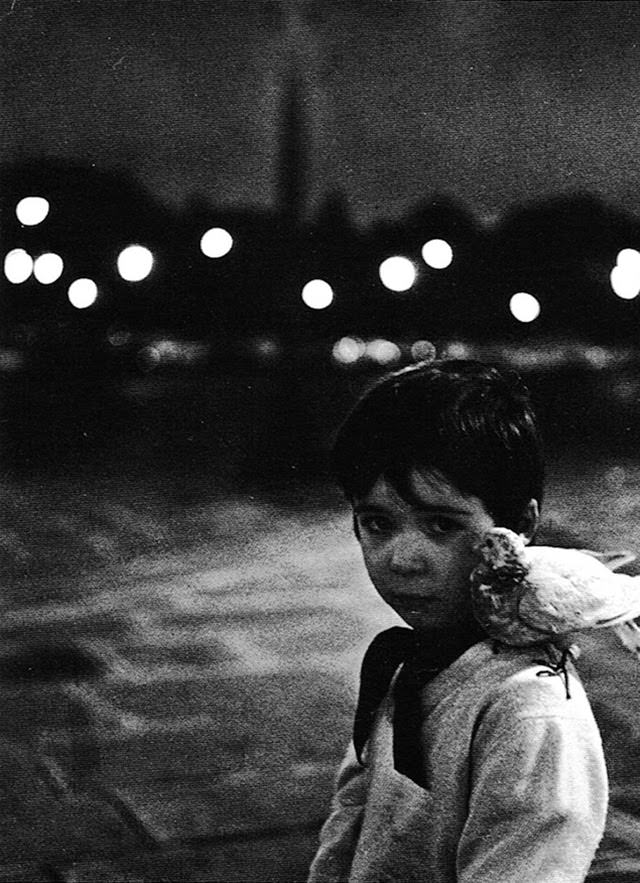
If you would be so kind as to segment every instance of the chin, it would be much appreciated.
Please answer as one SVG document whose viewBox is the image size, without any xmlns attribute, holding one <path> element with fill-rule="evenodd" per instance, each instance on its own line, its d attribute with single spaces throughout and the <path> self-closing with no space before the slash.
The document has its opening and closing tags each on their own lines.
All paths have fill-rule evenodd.
<svg viewBox="0 0 640 883">
<path fill-rule="evenodd" d="M 416 630 L 430 630 L 443 628 L 447 625 L 442 623 L 439 617 L 416 611 L 416 612 L 398 609 L 395 609 L 396 614 L 408 625 Z"/>
<path fill-rule="evenodd" d="M 412 611 L 405 608 L 395 607 L 395 612 L 406 624 L 417 631 L 436 631 L 451 632 L 452 635 L 464 633 L 468 630 L 471 634 L 477 627 L 474 622 L 470 622 L 464 617 L 449 616 L 442 614 L 438 615 L 438 611 Z"/>
</svg>

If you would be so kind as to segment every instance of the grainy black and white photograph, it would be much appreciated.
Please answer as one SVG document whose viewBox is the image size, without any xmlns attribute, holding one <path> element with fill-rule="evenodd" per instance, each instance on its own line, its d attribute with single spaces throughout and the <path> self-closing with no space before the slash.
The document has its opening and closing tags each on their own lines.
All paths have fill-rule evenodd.
<svg viewBox="0 0 640 883">
<path fill-rule="evenodd" d="M 398 0 L 0 0 L 0 577 L 0 883 L 217 883 L 638 883 L 640 870 L 640 4 L 633 2 Z"/>
</svg>

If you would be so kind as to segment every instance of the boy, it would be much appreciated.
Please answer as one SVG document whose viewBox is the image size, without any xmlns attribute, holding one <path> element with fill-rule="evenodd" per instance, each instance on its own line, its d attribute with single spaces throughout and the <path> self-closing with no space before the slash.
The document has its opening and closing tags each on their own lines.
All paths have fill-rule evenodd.
<svg viewBox="0 0 640 883">
<path fill-rule="evenodd" d="M 571 665 L 561 670 L 555 647 L 512 648 L 484 638 L 470 608 L 469 576 L 474 563 L 474 547 L 484 531 L 495 525 L 510 527 L 531 541 L 537 528 L 543 489 L 543 462 L 535 417 L 525 388 L 514 373 L 478 363 L 451 360 L 415 365 L 387 376 L 362 397 L 340 429 L 333 452 L 337 477 L 353 507 L 355 530 L 371 580 L 381 596 L 411 628 L 393 628 L 374 639 L 363 663 L 353 742 L 341 768 L 331 813 L 321 832 L 320 845 L 310 871 L 309 883 L 326 881 L 428 883 L 576 883 L 584 880 L 604 829 L 607 801 L 607 781 L 601 741 L 588 701 Z"/>
</svg>

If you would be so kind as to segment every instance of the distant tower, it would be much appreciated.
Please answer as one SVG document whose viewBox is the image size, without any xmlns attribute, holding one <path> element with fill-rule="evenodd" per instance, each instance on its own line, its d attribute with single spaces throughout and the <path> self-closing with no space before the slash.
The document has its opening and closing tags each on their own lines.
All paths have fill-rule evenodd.
<svg viewBox="0 0 640 883">
<path fill-rule="evenodd" d="M 298 225 L 303 219 L 307 195 L 307 147 L 306 140 L 307 132 L 305 122 L 303 94 L 303 86 L 296 66 L 292 65 L 288 71 L 282 94 L 281 127 L 278 162 L 278 200 L 280 213 L 284 221 L 291 227 Z"/>
<path fill-rule="evenodd" d="M 283 58 L 281 102 L 279 110 L 279 129 L 280 133 L 278 149 L 277 188 L 278 209 L 284 221 L 293 228 L 303 220 L 307 206 L 310 171 L 308 150 L 309 124 L 307 108 L 312 103 L 307 81 L 309 71 L 315 64 L 312 41 L 305 19 L 304 8 L 307 0 L 281 0 L 283 43 Z"/>
</svg>

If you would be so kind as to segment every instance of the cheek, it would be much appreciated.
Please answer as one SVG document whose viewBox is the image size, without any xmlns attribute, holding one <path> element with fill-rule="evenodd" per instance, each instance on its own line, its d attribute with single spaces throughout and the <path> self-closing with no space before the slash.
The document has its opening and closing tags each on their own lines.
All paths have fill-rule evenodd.
<svg viewBox="0 0 640 883">
<path fill-rule="evenodd" d="M 383 557 L 380 550 L 374 550 L 370 548 L 363 547 L 362 550 L 363 559 L 367 570 L 370 574 L 381 571 L 383 568 Z"/>
<path fill-rule="evenodd" d="M 383 548 L 370 548 L 362 547 L 363 560 L 368 574 L 377 591 L 384 591 L 384 587 L 388 584 L 391 574 L 388 564 L 388 555 Z"/>
<path fill-rule="evenodd" d="M 465 597 L 468 595 L 471 571 L 477 562 L 473 548 L 464 544 L 457 548 L 453 553 L 449 559 L 448 574 L 449 578 L 448 580 L 450 588 L 458 597 Z"/>
</svg>

